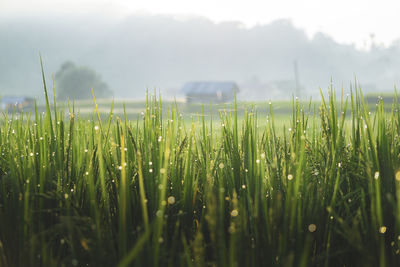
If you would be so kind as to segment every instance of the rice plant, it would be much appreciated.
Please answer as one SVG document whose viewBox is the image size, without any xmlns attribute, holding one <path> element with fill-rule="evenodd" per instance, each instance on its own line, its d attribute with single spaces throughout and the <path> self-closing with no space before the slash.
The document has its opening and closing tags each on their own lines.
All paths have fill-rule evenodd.
<svg viewBox="0 0 400 267">
<path fill-rule="evenodd" d="M 204 112 L 190 122 L 185 122 L 178 106 L 173 105 L 163 114 L 161 96 L 148 94 L 143 114 L 134 121 L 113 115 L 113 105 L 106 120 L 100 117 L 95 97 L 93 95 L 93 114 L 83 118 L 73 103 L 51 106 L 43 76 L 47 111 L 40 113 L 37 108 L 30 114 L 3 113 L 0 129 L 0 266 L 280 266 L 400 266 L 400 112 L 396 94 L 391 112 L 385 110 L 382 101 L 378 101 L 375 110 L 371 110 L 356 83 L 350 95 L 337 97 L 334 89 L 330 88 L 327 96 L 321 93 L 321 105 L 305 105 L 293 99 L 291 124 L 276 130 L 272 103 L 264 106 L 270 111 L 267 117 L 259 117 L 254 105 L 246 107 L 243 118 L 238 118 L 236 101 L 216 118 L 205 119 Z"/>
</svg>

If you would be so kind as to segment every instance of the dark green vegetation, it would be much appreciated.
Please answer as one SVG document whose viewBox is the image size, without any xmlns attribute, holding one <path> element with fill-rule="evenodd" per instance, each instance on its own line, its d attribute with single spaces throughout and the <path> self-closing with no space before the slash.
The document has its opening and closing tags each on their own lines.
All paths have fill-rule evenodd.
<svg viewBox="0 0 400 267">
<path fill-rule="evenodd" d="M 188 125 L 174 105 L 163 115 L 161 99 L 148 96 L 143 115 L 134 121 L 114 116 L 112 110 L 106 120 L 101 120 L 99 112 L 89 119 L 78 116 L 72 106 L 50 109 L 46 91 L 47 112 L 34 113 L 26 118 L 5 114 L 0 130 L 0 266 L 289 266 L 396 266 L 400 264 L 400 124 L 400 106 L 396 101 L 388 114 L 380 101 L 372 114 L 357 88 L 348 98 L 337 100 L 332 88 L 328 97 L 323 97 L 319 108 L 304 106 L 294 100 L 290 125 L 277 133 L 272 105 L 269 118 L 258 118 L 257 111 L 250 107 L 244 110 L 242 119 L 238 119 L 236 104 L 217 118 L 205 120 L 203 115 Z"/>
</svg>

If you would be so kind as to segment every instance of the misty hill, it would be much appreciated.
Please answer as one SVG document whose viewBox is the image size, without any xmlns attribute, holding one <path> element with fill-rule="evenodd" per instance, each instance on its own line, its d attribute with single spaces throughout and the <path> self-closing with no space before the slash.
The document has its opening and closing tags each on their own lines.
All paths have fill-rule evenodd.
<svg viewBox="0 0 400 267">
<path fill-rule="evenodd" d="M 113 91 L 116 97 L 143 97 L 147 89 L 161 88 L 165 95 L 175 95 L 185 82 L 204 80 L 233 80 L 241 87 L 241 97 L 249 99 L 287 98 L 293 93 L 295 88 L 293 64 L 296 59 L 299 67 L 300 84 L 304 89 L 303 95 L 314 95 L 318 93 L 319 87 L 326 88 L 332 76 L 337 89 L 343 84 L 347 87 L 354 80 L 355 74 L 364 86 L 364 91 L 376 91 L 393 90 L 393 84 L 400 82 L 400 45 L 396 43 L 387 48 L 372 46 L 371 51 L 359 51 L 354 46 L 338 44 L 328 36 L 320 33 L 309 39 L 303 30 L 296 28 L 288 20 L 280 20 L 269 24 L 246 29 L 238 22 L 229 22 L 217 24 L 203 18 L 192 18 L 185 21 L 166 16 L 133 16 L 120 20 L 114 20 L 94 18 L 33 18 L 0 20 L 0 95 L 13 94 L 40 96 L 42 92 L 38 52 L 42 53 L 47 77 L 51 82 L 51 74 L 57 72 L 64 61 L 72 61 L 79 65 L 85 65 L 96 70 Z"/>
</svg>

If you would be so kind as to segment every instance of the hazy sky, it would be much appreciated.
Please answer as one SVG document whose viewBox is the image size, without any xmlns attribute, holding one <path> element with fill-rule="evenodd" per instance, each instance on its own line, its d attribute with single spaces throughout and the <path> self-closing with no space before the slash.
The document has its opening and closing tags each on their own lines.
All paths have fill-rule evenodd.
<svg viewBox="0 0 400 267">
<path fill-rule="evenodd" d="M 350 44 L 354 43 L 361 49 L 370 43 L 370 35 L 375 33 L 375 40 L 378 44 L 383 43 L 388 46 L 392 41 L 400 38 L 400 32 L 397 27 L 400 23 L 400 0 L 332 0 L 328 1 L 322 0 L 281 0 L 277 1 L 259 0 L 143 0 L 14 0 L 0 0 L 0 16 L 6 17 L 21 16 L 36 16 L 45 14 L 59 15 L 60 13 L 69 15 L 73 14 L 82 15 L 90 13 L 110 17 L 122 18 L 130 14 L 171 14 L 183 18 L 189 15 L 195 15 L 207 17 L 216 22 L 228 20 L 242 21 L 248 28 L 257 24 L 264 24 L 276 19 L 291 19 L 294 25 L 303 29 L 311 36 L 316 32 L 321 31 L 330 35 L 338 42 Z"/>
</svg>

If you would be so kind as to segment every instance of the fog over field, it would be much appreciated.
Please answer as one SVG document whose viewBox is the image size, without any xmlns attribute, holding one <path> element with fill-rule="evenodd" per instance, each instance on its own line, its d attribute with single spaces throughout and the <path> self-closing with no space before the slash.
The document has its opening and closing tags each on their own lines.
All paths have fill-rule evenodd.
<svg viewBox="0 0 400 267">
<path fill-rule="evenodd" d="M 39 50 L 42 55 L 47 78 L 51 80 L 52 73 L 56 73 L 64 62 L 71 61 L 78 65 L 89 66 L 99 73 L 117 98 L 143 98 L 147 89 L 160 88 L 165 97 L 180 96 L 179 90 L 186 81 L 235 81 L 241 89 L 240 98 L 244 100 L 281 99 L 290 98 L 295 88 L 294 61 L 298 64 L 299 81 L 302 87 L 301 96 L 306 97 L 318 95 L 320 87 L 324 89 L 328 87 L 331 79 L 338 90 L 343 84 L 347 89 L 357 76 L 365 92 L 378 91 L 392 91 L 395 83 L 400 84 L 400 41 L 385 47 L 375 43 L 372 35 L 369 50 L 359 50 L 353 45 L 342 45 L 323 33 L 317 33 L 310 39 L 303 29 L 294 27 L 290 20 L 278 20 L 269 24 L 256 26 L 249 28 L 238 22 L 215 23 L 203 17 L 187 17 L 183 19 L 165 15 L 134 15 L 122 19 L 94 17 L 20 17 L 0 19 L 0 95 L 24 95 L 41 97 L 42 93 L 39 59 Z"/>
</svg>

